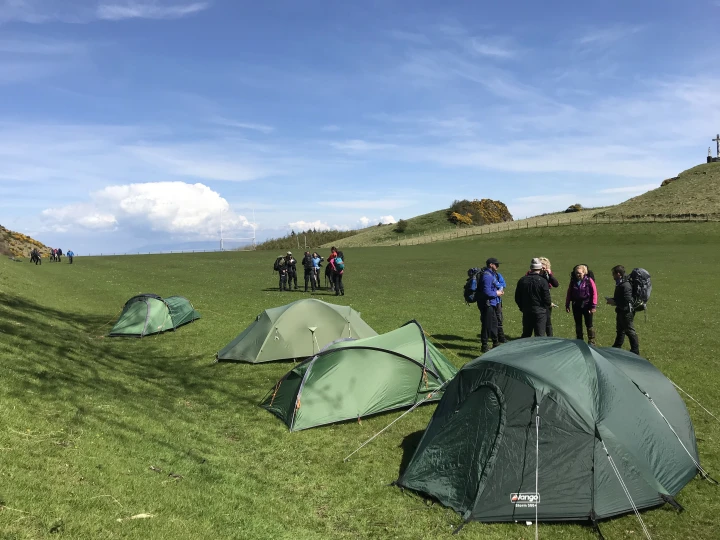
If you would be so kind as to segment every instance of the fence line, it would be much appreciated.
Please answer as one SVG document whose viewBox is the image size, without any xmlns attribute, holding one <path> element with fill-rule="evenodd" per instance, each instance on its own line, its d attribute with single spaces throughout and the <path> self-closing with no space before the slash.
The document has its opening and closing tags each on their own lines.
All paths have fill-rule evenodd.
<svg viewBox="0 0 720 540">
<path fill-rule="evenodd" d="M 179 254 L 202 253 L 240 252 L 256 251 L 252 249 L 236 249 L 232 250 L 226 249 L 222 250 L 218 249 L 208 249 L 206 250 L 181 250 L 159 251 L 146 252 L 142 251 L 137 251 L 122 253 L 111 252 L 94 253 L 84 254 L 83 257 L 110 256 L 131 256 L 144 255 L 167 254 Z M 78 257 L 77 253 L 74 257 Z"/>
<path fill-rule="evenodd" d="M 619 215 L 615 216 L 586 216 L 572 217 L 572 215 L 549 218 L 529 218 L 525 220 L 464 228 L 459 227 L 454 230 L 449 231 L 425 234 L 418 233 L 415 237 L 399 239 L 384 242 L 380 245 L 390 245 L 403 246 L 424 244 L 434 242 L 479 235 L 533 228 L 545 228 L 562 226 L 631 223 L 678 222 L 699 222 L 720 221 L 720 214 L 680 214 L 664 215 L 630 216 Z"/>
</svg>

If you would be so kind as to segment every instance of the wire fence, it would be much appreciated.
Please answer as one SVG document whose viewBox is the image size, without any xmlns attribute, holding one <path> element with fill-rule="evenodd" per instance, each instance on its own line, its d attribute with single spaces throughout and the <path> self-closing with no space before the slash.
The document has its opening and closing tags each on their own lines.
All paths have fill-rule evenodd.
<svg viewBox="0 0 720 540">
<path fill-rule="evenodd" d="M 594 216 L 590 215 L 580 216 L 570 214 L 550 217 L 543 216 L 521 220 L 488 225 L 469 227 L 459 227 L 454 230 L 447 230 L 432 232 L 418 233 L 409 237 L 405 235 L 397 235 L 397 239 L 383 242 L 383 245 L 408 246 L 479 235 L 520 230 L 524 229 L 606 224 L 672 222 L 701 222 L 720 221 L 720 213 L 713 213 L 709 214 L 664 214 L 637 216 L 614 215 L 602 216 Z"/>
</svg>

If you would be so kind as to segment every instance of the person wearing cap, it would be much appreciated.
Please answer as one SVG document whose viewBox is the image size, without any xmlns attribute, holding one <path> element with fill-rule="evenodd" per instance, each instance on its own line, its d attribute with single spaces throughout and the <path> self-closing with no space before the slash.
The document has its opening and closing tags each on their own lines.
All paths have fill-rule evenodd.
<svg viewBox="0 0 720 540">
<path fill-rule="evenodd" d="M 504 290 L 498 287 L 497 271 L 500 264 L 499 260 L 495 258 L 487 258 L 486 265 L 481 271 L 481 281 L 477 303 L 480 311 L 481 325 L 481 352 L 486 352 L 490 350 L 489 344 L 490 340 L 495 348 L 499 342 L 498 333 L 498 312 Z"/>
<path fill-rule="evenodd" d="M 523 326 L 522 338 L 534 336 L 546 336 L 546 330 L 548 310 L 551 306 L 551 299 L 548 280 L 540 274 L 543 269 L 542 262 L 537 258 L 532 258 L 530 266 L 530 271 L 518 281 L 515 293 L 515 301 L 523 316 L 522 322 Z"/>
<path fill-rule="evenodd" d="M 286 265 L 288 273 L 288 289 L 289 291 L 292 287 L 294 281 L 294 289 L 297 290 L 298 289 L 297 280 L 297 270 L 296 266 L 298 261 L 292 255 L 291 251 L 288 251 L 286 257 Z"/>
</svg>

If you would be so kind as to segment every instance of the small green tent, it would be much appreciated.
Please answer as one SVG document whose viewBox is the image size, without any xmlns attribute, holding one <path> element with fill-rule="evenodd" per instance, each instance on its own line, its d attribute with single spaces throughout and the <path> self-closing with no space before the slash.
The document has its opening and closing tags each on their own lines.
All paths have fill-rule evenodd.
<svg viewBox="0 0 720 540">
<path fill-rule="evenodd" d="M 333 343 L 320 353 L 295 367 L 280 380 L 259 405 L 275 414 L 287 424 L 291 432 L 411 406 L 422 400 L 437 401 L 443 392 L 435 392 L 458 371 L 431 343 L 427 342 L 421 326 L 414 320 L 400 328 L 382 335 L 353 341 L 347 340 Z"/>
<path fill-rule="evenodd" d="M 553 521 L 577 520 L 590 522 L 646 508 L 669 502 L 699 471 L 699 460 L 693 427 L 686 408 L 671 382 L 647 360 L 628 352 L 612 348 L 594 348 L 581 341 L 555 338 L 530 338 L 510 342 L 466 364 L 448 386 L 407 468 L 402 472 L 397 485 L 427 494 L 461 514 L 465 521 Z"/>
<path fill-rule="evenodd" d="M 377 335 L 375 331 L 361 319 L 360 314 L 348 306 L 336 305 L 312 298 L 295 301 L 286 305 L 265 310 L 240 334 L 217 354 L 217 360 L 237 361 L 255 363 L 311 357 L 328 344 L 342 338 L 364 338 Z"/>
<path fill-rule="evenodd" d="M 198 319 L 200 315 L 186 298 L 179 296 L 174 296 L 163 298 L 154 294 L 142 294 L 130 298 L 126 303 L 118 320 L 110 332 L 109 336 L 126 336 L 141 337 L 152 334 L 160 333 L 169 330 L 174 330 L 180 326 Z"/>
</svg>

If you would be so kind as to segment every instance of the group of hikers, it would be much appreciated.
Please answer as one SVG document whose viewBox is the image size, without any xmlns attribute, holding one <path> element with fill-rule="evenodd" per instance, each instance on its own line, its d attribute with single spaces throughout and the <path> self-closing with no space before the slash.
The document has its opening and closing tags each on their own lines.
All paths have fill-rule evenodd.
<svg viewBox="0 0 720 540">
<path fill-rule="evenodd" d="M 560 284 L 552 271 L 550 261 L 544 257 L 532 258 L 528 272 L 518 281 L 514 296 L 515 303 L 522 313 L 522 338 L 537 336 L 553 336 L 552 309 L 558 307 L 551 299 L 550 289 L 559 288 Z M 503 327 L 503 298 L 507 284 L 499 270 L 500 262 L 495 258 L 489 258 L 482 269 L 470 268 L 464 292 L 466 301 L 477 302 L 481 320 L 481 353 L 508 341 Z M 623 265 L 617 265 L 610 270 L 616 286 L 613 297 L 605 297 L 607 304 L 615 307 L 616 317 L 616 337 L 612 347 L 621 348 L 628 337 L 631 352 L 639 355 L 639 340 L 634 325 L 635 312 L 645 309 L 651 288 L 649 272 L 637 268 L 628 276 Z M 593 273 L 586 264 L 578 264 L 573 268 L 565 297 L 565 311 L 573 314 L 577 339 L 584 340 L 583 322 L 586 329 L 589 344 L 596 345 L 596 333 L 593 321 L 598 304 L 598 294 Z"/>
<path fill-rule="evenodd" d="M 325 278 L 329 285 L 329 290 L 337 296 L 345 295 L 343 280 L 345 265 L 343 252 L 332 246 L 325 270 Z M 294 289 L 298 290 L 297 269 L 297 261 L 290 250 L 286 255 L 277 257 L 273 266 L 273 270 L 279 273 L 279 291 L 289 291 L 294 284 Z M 314 292 L 321 289 L 320 282 L 321 268 L 325 259 L 315 252 L 306 251 L 301 262 L 304 272 L 304 292 L 310 291 Z"/>
<path fill-rule="evenodd" d="M 52 262 L 60 262 L 63 255 L 62 249 L 58 248 L 50 248 L 50 255 L 49 260 Z M 42 263 L 42 255 L 38 249 L 39 248 L 33 248 L 30 254 L 30 262 L 37 265 Z M 68 258 L 70 264 L 74 263 L 73 262 L 74 256 L 74 252 L 70 250 L 65 253 Z"/>
</svg>

